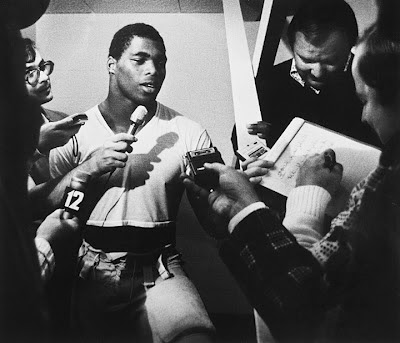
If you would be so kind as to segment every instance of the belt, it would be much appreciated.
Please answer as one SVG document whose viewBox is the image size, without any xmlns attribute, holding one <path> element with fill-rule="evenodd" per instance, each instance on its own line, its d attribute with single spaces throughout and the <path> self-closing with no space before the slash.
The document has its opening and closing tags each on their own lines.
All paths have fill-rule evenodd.
<svg viewBox="0 0 400 343">
<path fill-rule="evenodd" d="M 175 245 L 176 239 L 176 229 L 175 224 L 160 228 L 143 228 L 131 226 L 109 227 L 101 227 L 87 225 L 83 232 L 83 238 L 94 248 L 103 250 L 105 252 L 128 252 L 136 254 L 147 254 L 158 250 L 168 245 Z"/>
<path fill-rule="evenodd" d="M 156 279 L 160 276 L 164 280 L 174 277 L 174 274 L 169 269 L 168 263 L 170 258 L 179 258 L 181 254 L 171 245 L 167 245 L 161 249 L 145 254 L 137 254 L 129 252 L 115 261 L 124 262 L 128 268 L 142 272 L 143 281 L 143 285 L 148 289 L 154 286 Z M 87 279 L 88 275 L 95 269 L 100 262 L 101 258 L 100 255 L 106 255 L 105 252 L 90 246 L 88 242 L 84 242 L 81 247 L 79 256 L 83 261 L 78 275 L 83 279 Z M 86 254 L 89 250 L 96 253 L 87 255 Z M 85 259 L 82 258 L 86 255 Z"/>
</svg>

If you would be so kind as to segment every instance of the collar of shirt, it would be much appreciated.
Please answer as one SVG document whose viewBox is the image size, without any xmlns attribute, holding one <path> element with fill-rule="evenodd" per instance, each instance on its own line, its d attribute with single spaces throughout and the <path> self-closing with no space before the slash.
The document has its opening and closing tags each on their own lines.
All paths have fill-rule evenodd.
<svg viewBox="0 0 400 343">
<path fill-rule="evenodd" d="M 290 76 L 303 87 L 306 87 L 304 80 L 301 77 L 297 70 L 294 59 L 292 59 L 292 62 L 290 72 Z M 320 94 L 320 90 L 318 90 L 310 86 L 308 87 L 313 90 L 316 94 Z"/>
</svg>

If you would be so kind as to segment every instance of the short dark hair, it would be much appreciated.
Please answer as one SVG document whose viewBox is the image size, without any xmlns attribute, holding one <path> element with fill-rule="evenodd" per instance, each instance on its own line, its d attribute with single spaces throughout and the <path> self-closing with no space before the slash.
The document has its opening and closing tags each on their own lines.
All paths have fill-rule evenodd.
<svg viewBox="0 0 400 343">
<path fill-rule="evenodd" d="M 378 101 L 383 105 L 391 104 L 395 101 L 400 89 L 400 40 L 398 31 L 396 36 L 388 34 L 388 31 L 381 28 L 378 23 L 373 25 L 367 29 L 361 38 L 359 43 L 365 44 L 365 51 L 359 60 L 358 69 L 361 77 L 366 84 L 377 91 Z"/>
<path fill-rule="evenodd" d="M 34 41 L 29 38 L 24 38 L 25 52 L 25 63 L 30 63 L 34 61 L 36 57 L 36 46 Z"/>
<path fill-rule="evenodd" d="M 356 44 L 358 37 L 358 27 L 355 15 L 349 4 L 343 0 L 309 0 L 301 7 L 296 12 L 288 27 L 287 34 L 290 46 L 293 50 L 296 32 L 302 32 L 308 40 L 319 42 L 327 37 L 328 34 L 334 31 L 342 31 L 347 37 L 351 48 Z"/>
<path fill-rule="evenodd" d="M 134 24 L 127 25 L 116 32 L 112 40 L 109 50 L 109 55 L 117 60 L 119 60 L 124 51 L 127 49 L 130 44 L 132 39 L 136 36 L 136 37 L 147 38 L 162 44 L 165 52 L 165 47 L 163 39 L 159 33 L 155 28 L 150 25 L 142 23 L 136 23 Z"/>
</svg>

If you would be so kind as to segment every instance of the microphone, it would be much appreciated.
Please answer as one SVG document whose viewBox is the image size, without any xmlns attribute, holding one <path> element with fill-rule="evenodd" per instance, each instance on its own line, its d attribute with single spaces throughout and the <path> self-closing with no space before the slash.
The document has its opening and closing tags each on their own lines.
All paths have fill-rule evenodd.
<svg viewBox="0 0 400 343">
<path fill-rule="evenodd" d="M 65 190 L 63 201 L 64 205 L 64 210 L 70 213 L 79 217 L 81 206 L 85 204 L 85 192 L 88 184 L 92 176 L 82 171 L 78 171 L 72 176 L 69 187 L 67 186 Z"/>
<path fill-rule="evenodd" d="M 143 124 L 144 119 L 148 112 L 146 108 L 140 104 L 131 115 L 130 119 L 131 123 L 130 129 L 129 129 L 128 133 L 132 134 L 130 135 L 135 135 L 140 126 Z"/>
</svg>

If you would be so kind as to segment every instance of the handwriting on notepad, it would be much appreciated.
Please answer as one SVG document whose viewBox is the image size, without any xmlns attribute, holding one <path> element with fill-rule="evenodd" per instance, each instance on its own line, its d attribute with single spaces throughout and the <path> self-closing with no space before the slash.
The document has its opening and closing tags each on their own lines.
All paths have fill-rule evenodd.
<svg viewBox="0 0 400 343">
<path fill-rule="evenodd" d="M 322 139 L 317 141 L 309 136 L 301 132 L 296 136 L 296 139 L 292 143 L 290 149 L 283 154 L 287 154 L 287 158 L 282 160 L 284 162 L 276 164 L 277 174 L 281 180 L 290 180 L 296 177 L 297 172 L 299 168 L 303 165 L 304 161 L 311 155 L 318 153 L 320 153 L 329 148 L 333 148 L 335 144 L 331 140 Z"/>
<path fill-rule="evenodd" d="M 336 154 L 336 160 L 343 165 L 344 170 L 340 189 L 335 195 L 328 206 L 327 211 L 329 215 L 334 216 L 342 209 L 349 193 L 354 186 L 371 171 L 375 168 L 379 160 L 380 151 L 376 148 L 350 138 L 346 136 L 305 121 L 300 118 L 294 118 L 281 136 L 265 157 L 266 160 L 273 161 L 275 165 L 263 179 L 261 185 L 285 196 L 287 196 L 296 185 L 297 173 L 304 162 L 310 155 L 321 153 L 330 148 L 334 150 Z"/>
</svg>

